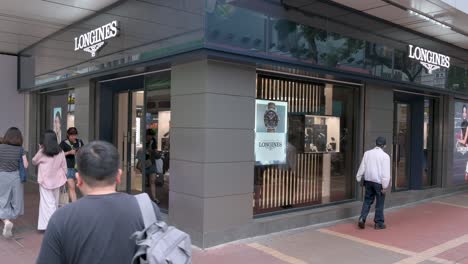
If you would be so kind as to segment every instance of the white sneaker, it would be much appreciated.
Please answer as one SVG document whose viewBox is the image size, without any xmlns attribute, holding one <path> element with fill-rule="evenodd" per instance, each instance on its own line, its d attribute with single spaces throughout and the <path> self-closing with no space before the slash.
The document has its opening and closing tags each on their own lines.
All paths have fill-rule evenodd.
<svg viewBox="0 0 468 264">
<path fill-rule="evenodd" d="M 10 238 L 14 235 L 12 235 L 13 223 L 10 221 L 5 221 L 4 223 L 3 236 L 6 238 Z"/>
</svg>

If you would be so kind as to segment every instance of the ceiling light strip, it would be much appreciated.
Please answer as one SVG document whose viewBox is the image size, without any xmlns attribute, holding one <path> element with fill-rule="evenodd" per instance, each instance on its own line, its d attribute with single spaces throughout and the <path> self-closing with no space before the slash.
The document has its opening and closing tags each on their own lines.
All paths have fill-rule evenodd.
<svg viewBox="0 0 468 264">
<path fill-rule="evenodd" d="M 423 13 L 415 9 L 407 7 L 401 4 L 397 3 L 392 0 L 380 0 L 388 4 L 399 8 L 408 12 L 413 15 L 415 15 L 427 21 L 429 21 L 444 28 L 454 30 L 454 28 L 448 24 L 444 22 L 439 21 L 426 15 Z"/>
<path fill-rule="evenodd" d="M 434 19 L 420 13 L 416 11 L 409 9 L 408 8 L 408 12 L 413 15 L 415 15 L 425 20 L 435 24 L 442 27 L 443 28 L 448 29 L 452 29 L 451 27 L 444 24 Z"/>
</svg>

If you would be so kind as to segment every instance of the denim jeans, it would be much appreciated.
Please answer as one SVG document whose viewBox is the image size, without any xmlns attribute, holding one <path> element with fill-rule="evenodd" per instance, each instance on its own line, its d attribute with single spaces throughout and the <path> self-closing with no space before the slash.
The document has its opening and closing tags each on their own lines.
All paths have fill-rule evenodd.
<svg viewBox="0 0 468 264">
<path fill-rule="evenodd" d="M 385 195 L 382 191 L 382 185 L 380 184 L 368 181 L 364 181 L 365 191 L 365 197 L 361 213 L 360 219 L 362 219 L 365 221 L 369 213 L 372 204 L 376 199 L 375 213 L 374 222 L 377 224 L 384 224 L 384 207 Z"/>
</svg>

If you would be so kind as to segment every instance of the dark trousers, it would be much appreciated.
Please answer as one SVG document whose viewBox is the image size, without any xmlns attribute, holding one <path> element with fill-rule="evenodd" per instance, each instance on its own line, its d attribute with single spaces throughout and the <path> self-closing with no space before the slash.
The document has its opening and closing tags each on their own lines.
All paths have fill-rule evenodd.
<svg viewBox="0 0 468 264">
<path fill-rule="evenodd" d="M 365 221 L 369 213 L 371 206 L 376 199 L 376 201 L 374 222 L 377 224 L 384 224 L 384 212 L 383 214 L 384 208 L 385 194 L 382 193 L 382 185 L 380 184 L 368 181 L 364 181 L 365 191 L 365 197 L 361 213 L 360 219 L 362 219 Z"/>
</svg>

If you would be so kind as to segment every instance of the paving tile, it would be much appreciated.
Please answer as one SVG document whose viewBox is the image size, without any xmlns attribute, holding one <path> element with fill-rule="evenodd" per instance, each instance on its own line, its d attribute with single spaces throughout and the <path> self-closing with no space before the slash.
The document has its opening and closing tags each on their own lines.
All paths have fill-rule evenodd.
<svg viewBox="0 0 468 264">
<path fill-rule="evenodd" d="M 225 264 L 254 263 L 284 264 L 287 263 L 280 260 L 272 256 L 250 247 L 246 245 L 229 245 L 219 248 L 203 251 L 198 250 L 194 252 L 193 263 L 196 264 L 200 263 L 207 264 L 215 263 L 217 264 L 221 263 Z"/>
<path fill-rule="evenodd" d="M 468 243 L 464 243 L 464 244 L 445 252 L 437 256 L 437 257 L 448 260 L 463 264 L 468 264 Z"/>
<path fill-rule="evenodd" d="M 309 230 L 296 234 L 280 237 L 276 237 L 271 240 L 262 240 L 260 243 L 291 256 L 303 260 L 308 263 L 345 263 L 349 264 L 376 263 L 377 259 L 379 264 L 392 263 L 402 260 L 408 256 L 390 251 L 373 247 L 346 239 L 327 234 L 314 230 Z"/>
</svg>

